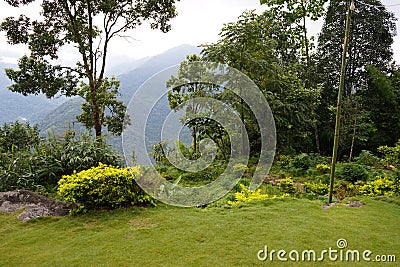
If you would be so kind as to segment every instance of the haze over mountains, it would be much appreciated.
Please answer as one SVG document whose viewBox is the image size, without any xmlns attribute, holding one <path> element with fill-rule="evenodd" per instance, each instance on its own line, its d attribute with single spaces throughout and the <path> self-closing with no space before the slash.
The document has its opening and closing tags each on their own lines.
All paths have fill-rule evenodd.
<svg viewBox="0 0 400 267">
<path fill-rule="evenodd" d="M 12 122 L 17 120 L 38 125 L 43 134 L 52 128 L 56 132 L 63 133 L 72 123 L 75 127 L 82 128 L 76 120 L 76 116 L 80 114 L 81 110 L 80 106 L 83 100 L 78 97 L 68 99 L 63 97 L 52 99 L 47 99 L 44 95 L 33 96 L 35 95 L 24 96 L 20 94 L 9 91 L 6 87 L 11 84 L 4 72 L 4 68 L 11 67 L 16 69 L 16 66 L 0 63 L 1 72 L 0 77 L 0 124 L 7 122 Z M 121 98 L 127 105 L 133 95 L 143 82 L 158 72 L 168 67 L 178 64 L 185 59 L 187 55 L 200 53 L 200 48 L 189 45 L 182 45 L 166 51 L 164 53 L 151 57 L 140 59 L 111 68 L 108 72 L 110 77 L 114 73 L 124 73 L 116 77 L 121 83 L 120 88 Z M 115 147 L 120 149 L 120 138 L 112 138 L 111 142 Z M 163 105 L 162 109 L 169 109 L 168 105 Z"/>
</svg>

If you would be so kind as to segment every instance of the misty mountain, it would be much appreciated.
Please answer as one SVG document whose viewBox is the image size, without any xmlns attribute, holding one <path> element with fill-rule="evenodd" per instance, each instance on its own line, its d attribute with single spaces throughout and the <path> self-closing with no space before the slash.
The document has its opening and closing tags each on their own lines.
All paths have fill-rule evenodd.
<svg viewBox="0 0 400 267">
<path fill-rule="evenodd" d="M 12 83 L 5 74 L 4 68 L 17 68 L 16 65 L 1 63 L 0 61 L 0 125 L 2 125 L 6 122 L 12 122 L 16 121 L 27 122 L 34 124 L 40 121 L 48 114 L 66 100 L 65 98 L 48 99 L 43 95 L 34 95 L 24 96 L 21 94 L 12 92 L 6 88 Z"/>
<path fill-rule="evenodd" d="M 200 48 L 188 45 L 183 45 L 171 49 L 161 54 L 148 58 L 140 60 L 139 65 L 137 61 L 125 66 L 124 74 L 117 76 L 117 79 L 120 80 L 120 88 L 121 98 L 127 106 L 133 95 L 143 82 L 158 72 L 168 67 L 178 64 L 185 59 L 188 54 L 200 54 Z M 43 118 L 39 123 L 39 128 L 44 132 L 53 129 L 55 132 L 62 133 L 69 127 L 73 126 L 83 130 L 83 126 L 77 122 L 76 118 L 81 112 L 82 99 L 77 97 L 69 100 L 54 109 Z M 151 116 L 148 123 L 149 127 L 149 136 L 145 136 L 150 140 L 153 140 L 153 144 L 158 138 L 158 133 L 162 126 L 162 121 L 159 116 Z M 167 114 L 170 110 L 168 102 L 164 100 L 161 104 L 157 106 L 156 114 Z M 121 137 L 108 136 L 108 142 L 121 151 Z M 138 66 L 133 69 L 129 69 L 129 66 Z"/>
</svg>

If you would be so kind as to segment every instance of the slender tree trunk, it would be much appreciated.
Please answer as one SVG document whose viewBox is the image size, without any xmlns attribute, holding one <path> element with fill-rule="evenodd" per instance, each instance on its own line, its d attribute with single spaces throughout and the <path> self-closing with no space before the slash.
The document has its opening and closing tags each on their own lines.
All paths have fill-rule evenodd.
<svg viewBox="0 0 400 267">
<path fill-rule="evenodd" d="M 102 133 L 102 125 L 100 117 L 100 112 L 97 101 L 96 87 L 94 82 L 90 82 L 91 99 L 91 103 L 93 110 L 93 125 L 95 130 L 95 134 L 96 138 L 97 138 L 101 137 Z"/>
<path fill-rule="evenodd" d="M 358 101 L 356 101 L 356 106 L 354 122 L 353 127 L 353 132 L 351 144 L 349 158 L 349 162 L 351 162 L 353 154 L 353 151 L 355 139 L 357 127 L 357 123 L 358 107 Z"/>
<path fill-rule="evenodd" d="M 193 127 L 192 130 L 193 143 L 194 149 L 193 147 L 194 152 L 194 156 L 197 157 L 197 138 L 196 127 Z"/>
<path fill-rule="evenodd" d="M 245 127 L 244 115 L 244 111 L 243 104 L 244 106 L 244 101 L 241 97 L 241 112 L 240 112 L 242 124 L 241 127 L 241 134 L 242 140 L 241 139 L 242 144 L 241 153 L 243 155 L 249 154 L 248 153 L 246 145 L 246 135 L 245 137 L 246 132 Z"/>
<path fill-rule="evenodd" d="M 304 40 L 306 56 L 307 67 L 309 68 L 310 66 L 309 46 L 309 43 L 307 35 L 306 18 L 306 10 L 304 5 L 302 5 L 303 15 L 303 28 Z"/>
<path fill-rule="evenodd" d="M 319 135 L 318 128 L 316 124 L 314 127 L 314 133 L 315 141 L 316 149 L 318 154 L 321 154 L 320 146 Z"/>
</svg>

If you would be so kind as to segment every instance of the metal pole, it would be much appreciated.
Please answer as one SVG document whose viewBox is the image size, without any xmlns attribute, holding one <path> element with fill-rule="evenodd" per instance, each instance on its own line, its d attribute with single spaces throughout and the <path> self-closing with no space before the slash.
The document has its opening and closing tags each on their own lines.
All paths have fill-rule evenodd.
<svg viewBox="0 0 400 267">
<path fill-rule="evenodd" d="M 330 178 L 329 203 L 332 203 L 332 198 L 334 182 L 334 177 L 337 158 L 339 140 L 340 124 L 341 108 L 342 96 L 344 87 L 344 83 L 346 66 L 346 59 L 348 43 L 348 39 L 350 28 L 351 16 L 351 12 L 355 9 L 354 0 L 353 0 L 349 6 L 347 16 L 345 33 L 342 60 L 341 70 L 340 77 L 339 89 L 337 101 L 336 116 L 335 130 L 334 137 L 334 141 L 332 157 L 331 168 Z"/>
</svg>

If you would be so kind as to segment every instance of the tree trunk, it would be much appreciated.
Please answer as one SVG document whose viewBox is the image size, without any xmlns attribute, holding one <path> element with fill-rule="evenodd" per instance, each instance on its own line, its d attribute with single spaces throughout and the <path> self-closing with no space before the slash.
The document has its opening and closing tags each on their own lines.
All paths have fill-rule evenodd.
<svg viewBox="0 0 400 267">
<path fill-rule="evenodd" d="M 95 83 L 91 82 L 90 84 L 91 96 L 91 102 L 93 110 L 93 123 L 95 131 L 95 135 L 97 139 L 98 138 L 101 137 L 102 133 L 102 124 L 100 118 L 100 113 L 97 101 L 97 96 L 96 92 Z"/>
<path fill-rule="evenodd" d="M 353 127 L 353 132 L 351 144 L 349 158 L 349 162 L 351 162 L 353 154 L 353 151 L 355 139 L 357 126 L 357 122 L 358 108 L 358 101 L 356 101 L 356 105 L 355 116 Z"/>
<path fill-rule="evenodd" d="M 310 66 L 309 46 L 309 43 L 307 35 L 306 18 L 306 10 L 304 6 L 305 5 L 302 5 L 303 15 L 303 28 L 304 40 L 306 56 L 307 68 L 311 67 Z"/>
<path fill-rule="evenodd" d="M 314 130 L 315 143 L 317 152 L 320 156 L 321 154 L 320 146 L 319 137 L 318 129 L 317 125 L 315 125 Z"/>
<path fill-rule="evenodd" d="M 194 153 L 194 157 L 197 157 L 197 138 L 196 127 L 193 127 L 192 131 L 193 143 L 194 148 L 193 149 Z"/>
</svg>

